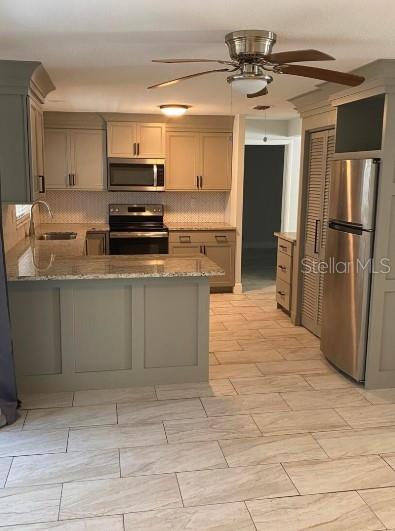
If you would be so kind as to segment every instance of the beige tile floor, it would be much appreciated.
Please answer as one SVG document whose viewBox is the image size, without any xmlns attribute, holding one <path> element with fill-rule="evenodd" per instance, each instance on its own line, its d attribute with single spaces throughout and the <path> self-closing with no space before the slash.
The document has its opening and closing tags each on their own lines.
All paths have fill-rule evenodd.
<svg viewBox="0 0 395 531">
<path fill-rule="evenodd" d="M 395 529 L 395 390 L 365 391 L 334 370 L 321 355 L 318 340 L 303 328 L 295 328 L 284 313 L 277 309 L 271 288 L 239 295 L 213 295 L 211 299 L 210 383 L 202 383 L 22 396 L 24 409 L 17 423 L 0 431 L 0 530 L 119 531 L 213 530 L 218 531 L 288 530 L 317 529 L 330 531 Z"/>
</svg>

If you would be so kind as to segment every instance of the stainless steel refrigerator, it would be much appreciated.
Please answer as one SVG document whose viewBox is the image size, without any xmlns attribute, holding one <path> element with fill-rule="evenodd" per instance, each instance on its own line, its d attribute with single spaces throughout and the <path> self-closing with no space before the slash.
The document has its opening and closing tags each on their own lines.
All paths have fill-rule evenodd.
<svg viewBox="0 0 395 531">
<path fill-rule="evenodd" d="M 323 294 L 323 309 L 321 331 L 321 349 L 328 360 L 345 373 L 358 381 L 363 381 L 365 373 L 371 279 L 376 206 L 376 196 L 379 161 L 374 159 L 363 160 L 337 160 L 332 163 L 329 200 L 329 220 L 327 232 Z"/>
</svg>

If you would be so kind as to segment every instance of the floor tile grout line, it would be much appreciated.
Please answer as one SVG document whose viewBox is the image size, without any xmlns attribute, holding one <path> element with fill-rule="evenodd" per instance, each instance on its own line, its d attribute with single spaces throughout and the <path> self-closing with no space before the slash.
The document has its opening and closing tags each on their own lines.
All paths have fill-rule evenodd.
<svg viewBox="0 0 395 531">
<path fill-rule="evenodd" d="M 66 445 L 65 453 L 68 453 L 69 440 L 70 434 L 70 428 L 67 428 L 67 432 Z M 59 453 L 61 453 L 60 451 Z"/>
<path fill-rule="evenodd" d="M 284 465 L 287 463 L 285 461 L 284 463 L 280 463 L 280 465 L 286 475 L 289 479 L 291 483 L 294 487 L 299 496 L 303 495 L 301 493 L 292 479 L 290 475 L 287 471 Z"/>
<path fill-rule="evenodd" d="M 162 420 L 161 424 L 162 424 L 164 432 L 164 433 L 166 440 L 167 444 L 169 444 L 169 442 L 165 426 L 165 420 Z"/>
<path fill-rule="evenodd" d="M 118 458 L 119 474 L 119 478 L 122 478 L 122 474 L 121 459 L 121 449 L 119 448 L 117 448 L 118 454 Z"/>
<path fill-rule="evenodd" d="M 57 520 L 60 521 L 60 515 L 62 499 L 63 493 L 63 489 L 64 483 L 62 483 L 61 486 L 59 501 L 58 515 Z"/>
<path fill-rule="evenodd" d="M 12 455 L 11 460 L 6 477 L 4 483 L 4 488 L 8 487 L 7 486 L 8 481 L 12 466 L 14 461 L 14 457 Z"/>
<path fill-rule="evenodd" d="M 180 496 L 182 505 L 184 507 L 186 507 L 184 501 L 182 494 L 180 485 L 178 475 L 178 473 L 174 473 L 176 480 Z"/>
<path fill-rule="evenodd" d="M 243 501 L 245 507 L 250 517 L 250 518 L 255 530 L 257 531 L 257 528 L 255 522 L 249 509 L 246 501 Z"/>
<path fill-rule="evenodd" d="M 384 523 L 379 516 L 367 502 L 361 495 L 359 491 L 362 490 L 368 490 L 366 489 L 356 489 L 354 492 L 357 494 L 362 501 L 367 507 L 370 511 L 377 519 L 383 526 L 383 530 L 389 529 L 388 528 Z"/>
<path fill-rule="evenodd" d="M 318 432 L 309 432 L 310 435 L 323 451 L 328 458 L 332 460 L 333 459 L 328 453 L 319 441 L 314 435 L 314 433 L 320 433 Z M 335 429 L 334 432 L 336 431 Z"/>
<path fill-rule="evenodd" d="M 216 440 L 217 444 L 222 454 L 226 464 L 227 464 L 227 467 L 224 468 L 232 468 L 229 464 L 229 463 L 225 455 L 221 445 L 220 442 L 220 440 Z"/>
</svg>

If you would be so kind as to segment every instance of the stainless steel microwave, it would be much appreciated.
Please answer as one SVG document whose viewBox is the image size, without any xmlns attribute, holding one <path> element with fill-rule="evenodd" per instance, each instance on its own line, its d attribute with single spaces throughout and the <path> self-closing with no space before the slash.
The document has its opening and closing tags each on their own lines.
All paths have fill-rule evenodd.
<svg viewBox="0 0 395 531">
<path fill-rule="evenodd" d="M 108 158 L 108 190 L 113 191 L 165 191 L 165 159 L 148 159 Z"/>
</svg>

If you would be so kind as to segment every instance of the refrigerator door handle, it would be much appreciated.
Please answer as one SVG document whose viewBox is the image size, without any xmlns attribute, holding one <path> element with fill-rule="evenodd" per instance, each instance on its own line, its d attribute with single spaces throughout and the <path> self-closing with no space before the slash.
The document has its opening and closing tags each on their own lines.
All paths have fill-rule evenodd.
<svg viewBox="0 0 395 531">
<path fill-rule="evenodd" d="M 346 223 L 337 222 L 333 220 L 328 222 L 328 228 L 339 231 L 346 232 L 353 234 L 363 235 L 362 234 L 363 230 L 362 226 L 358 224 Z M 366 232 L 372 232 L 370 230 Z"/>
<path fill-rule="evenodd" d="M 319 253 L 320 247 L 320 240 L 321 238 L 319 236 L 321 224 L 321 222 L 318 218 L 315 223 L 315 232 L 314 249 L 314 253 L 317 254 Z"/>
</svg>

